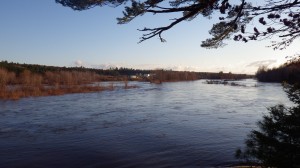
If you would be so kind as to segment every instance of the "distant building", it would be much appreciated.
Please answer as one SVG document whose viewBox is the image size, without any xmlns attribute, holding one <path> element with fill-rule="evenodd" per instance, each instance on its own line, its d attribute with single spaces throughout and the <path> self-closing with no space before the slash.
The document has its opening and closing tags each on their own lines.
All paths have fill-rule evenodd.
<svg viewBox="0 0 300 168">
<path fill-rule="evenodd" d="M 135 75 L 130 75 L 130 78 L 133 79 L 137 79 L 139 77 Z"/>
<path fill-rule="evenodd" d="M 148 78 L 149 76 L 150 78 L 151 74 L 144 74 L 143 76 Z"/>
</svg>

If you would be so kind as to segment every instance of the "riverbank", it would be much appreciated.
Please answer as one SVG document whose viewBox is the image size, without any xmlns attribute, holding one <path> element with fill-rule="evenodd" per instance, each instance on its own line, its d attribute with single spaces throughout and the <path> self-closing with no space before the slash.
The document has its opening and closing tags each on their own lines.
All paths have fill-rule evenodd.
<svg viewBox="0 0 300 168">
<path fill-rule="evenodd" d="M 72 93 L 79 93 L 96 92 L 106 90 L 110 90 L 114 88 L 113 86 L 102 86 L 100 82 L 113 82 L 117 81 L 123 83 L 125 89 L 133 88 L 136 86 L 129 86 L 128 81 L 148 82 L 158 84 L 165 82 L 192 81 L 203 79 L 228 79 L 235 80 L 249 78 L 252 76 L 241 74 L 237 74 L 218 72 L 220 73 L 202 72 L 176 71 L 159 69 L 155 70 L 143 70 L 124 68 L 113 68 L 105 70 L 80 67 L 59 67 L 40 65 L 12 63 L 5 61 L 0 61 L 0 98 L 5 100 L 9 99 L 16 100 L 25 97 L 47 96 L 67 94 Z M 93 85 L 93 83 L 97 83 L 100 85 Z"/>
<path fill-rule="evenodd" d="M 17 100 L 21 98 L 30 97 L 47 96 L 51 96 L 67 94 L 76 93 L 84 93 L 101 91 L 111 89 L 111 88 L 104 87 L 100 86 L 82 86 L 62 87 L 64 86 L 50 88 L 44 87 L 43 86 L 39 87 L 33 87 L 27 86 L 29 87 L 22 87 L 24 86 L 15 89 L 3 90 L 2 88 L 0 95 L 0 99 L 7 100 Z"/>
<path fill-rule="evenodd" d="M 113 90 L 114 88 L 113 81 L 108 85 L 103 85 L 100 83 L 109 77 L 104 77 L 93 72 L 64 71 L 52 72 L 47 71 L 43 74 L 33 73 L 29 70 L 25 70 L 18 75 L 5 69 L 0 69 L 0 99 L 5 100 L 17 100 L 21 98 L 27 97 L 48 96 L 60 95 L 67 94 L 76 93 L 80 93 L 97 92 L 107 90 Z M 112 81 L 117 80 L 121 80 L 124 84 L 123 88 L 126 89 L 132 88 L 135 86 L 129 86 L 126 78 L 113 78 Z"/>
</svg>

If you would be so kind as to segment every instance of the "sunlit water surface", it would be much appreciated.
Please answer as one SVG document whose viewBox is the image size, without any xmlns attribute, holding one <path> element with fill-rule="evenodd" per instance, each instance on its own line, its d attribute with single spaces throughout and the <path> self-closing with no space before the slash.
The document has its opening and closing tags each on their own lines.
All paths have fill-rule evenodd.
<svg viewBox="0 0 300 168">
<path fill-rule="evenodd" d="M 107 91 L 95 93 L 77 94 L 22 99 L 18 101 L 0 101 L 0 167 L 211 167 L 232 165 L 238 162 L 234 157 L 235 150 L 243 145 L 244 140 L 249 131 L 256 128 L 256 122 L 261 119 L 263 114 L 267 113 L 267 107 L 281 103 L 288 104 L 288 100 L 280 84 L 260 83 L 253 80 L 238 81 L 246 86 L 207 85 L 201 81 L 166 83 L 159 85 L 147 83 L 130 83 L 140 87 L 126 90 L 117 87 L 114 91 Z"/>
</svg>

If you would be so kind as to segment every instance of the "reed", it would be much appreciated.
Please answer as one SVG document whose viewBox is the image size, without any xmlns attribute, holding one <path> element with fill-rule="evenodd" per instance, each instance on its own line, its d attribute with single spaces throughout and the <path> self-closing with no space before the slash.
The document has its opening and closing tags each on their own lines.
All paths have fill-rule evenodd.
<svg viewBox="0 0 300 168">
<path fill-rule="evenodd" d="M 49 72 L 49 70 L 43 74 L 32 73 L 31 71 L 25 70 L 18 75 L 17 76 L 14 72 L 10 72 L 5 69 L 1 68 L 0 71 L 0 99 L 5 99 L 16 100 L 25 97 L 48 96 L 55 95 L 59 95 L 73 93 L 81 93 L 94 92 L 106 90 L 113 90 L 114 88 L 113 83 L 107 87 L 101 86 L 100 84 L 96 85 L 88 85 L 94 82 L 100 82 L 101 78 L 102 77 L 93 72 L 66 71 Z"/>
</svg>

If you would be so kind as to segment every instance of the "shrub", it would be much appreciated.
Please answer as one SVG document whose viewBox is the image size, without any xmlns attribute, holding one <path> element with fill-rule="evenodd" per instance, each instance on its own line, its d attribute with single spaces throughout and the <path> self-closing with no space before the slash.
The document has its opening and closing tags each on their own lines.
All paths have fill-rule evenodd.
<svg viewBox="0 0 300 168">
<path fill-rule="evenodd" d="M 246 142 L 246 146 L 244 150 L 238 149 L 236 153 L 236 156 L 247 161 L 256 161 L 260 162 L 263 166 L 270 167 L 300 167 L 300 85 L 298 84 L 290 85 L 285 83 L 284 88 L 289 98 L 296 106 L 288 108 L 283 105 L 279 105 L 272 107 L 268 108 L 269 114 L 263 116 L 262 120 L 258 122 L 259 130 L 253 130 L 248 136 Z"/>
</svg>

